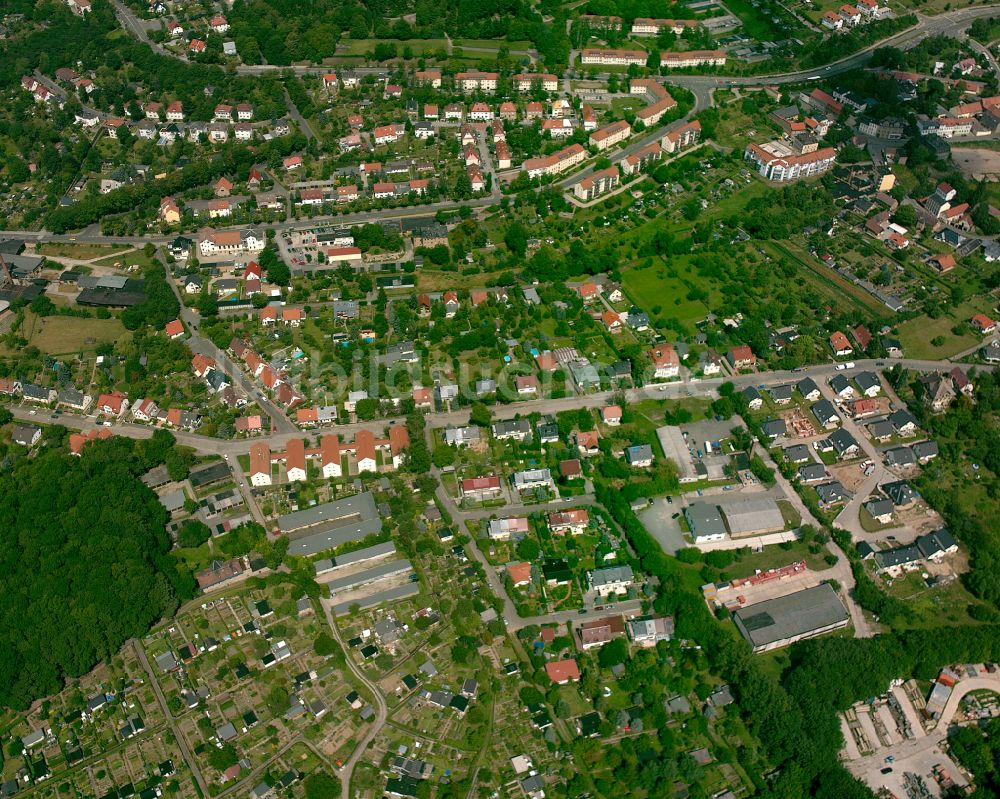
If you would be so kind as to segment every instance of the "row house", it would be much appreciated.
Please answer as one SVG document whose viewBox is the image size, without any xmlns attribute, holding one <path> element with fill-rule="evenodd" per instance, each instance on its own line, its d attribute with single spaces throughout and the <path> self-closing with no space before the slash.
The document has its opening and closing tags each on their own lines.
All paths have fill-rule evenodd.
<svg viewBox="0 0 1000 799">
<path fill-rule="evenodd" d="M 456 85 L 465 92 L 473 92 L 477 91 L 490 92 L 495 92 L 497 88 L 498 78 L 498 73 L 494 72 L 469 71 L 458 73 L 455 77 Z"/>
<path fill-rule="evenodd" d="M 642 50 L 585 48 L 581 52 L 581 63 L 585 65 L 598 65 L 611 66 L 615 65 L 628 66 L 633 65 L 642 67 L 646 65 L 648 54 Z"/>
<path fill-rule="evenodd" d="M 724 66 L 726 62 L 726 52 L 719 50 L 696 50 L 683 52 L 661 52 L 660 68 L 688 68 L 702 66 Z"/>
<path fill-rule="evenodd" d="M 440 70 L 419 70 L 414 73 L 414 81 L 417 85 L 426 86 L 437 89 L 441 88 L 442 74 Z"/>
<path fill-rule="evenodd" d="M 648 127 L 656 125 L 666 113 L 674 109 L 677 105 L 676 101 L 669 95 L 641 109 L 636 112 L 636 118 Z"/>
<path fill-rule="evenodd" d="M 694 29 L 699 25 L 698 21 L 692 19 L 684 20 L 636 18 L 631 27 L 632 36 L 647 37 L 658 37 L 662 31 L 670 30 L 675 36 L 679 36 L 687 29 Z"/>
<path fill-rule="evenodd" d="M 585 160 L 588 152 L 579 144 L 573 144 L 546 157 L 526 159 L 521 166 L 528 174 L 530 178 L 558 174 L 569 169 Z"/>
<path fill-rule="evenodd" d="M 635 153 L 629 155 L 621 162 L 624 174 L 629 176 L 634 175 L 646 168 L 648 164 L 661 160 L 663 151 L 659 144 L 655 142 L 644 147 Z"/>
<path fill-rule="evenodd" d="M 620 181 L 617 167 L 611 166 L 583 179 L 574 186 L 574 194 L 580 201 L 589 201 L 613 190 L 618 186 Z"/>
<path fill-rule="evenodd" d="M 770 151 L 763 146 L 752 143 L 747 146 L 744 159 L 753 163 L 758 172 L 767 179 L 777 182 L 787 182 L 822 174 L 833 166 L 837 151 L 831 147 L 821 148 L 813 152 L 797 155 L 793 153 L 779 154 Z"/>
<path fill-rule="evenodd" d="M 701 126 L 699 120 L 695 120 L 685 124 L 678 128 L 667 133 L 660 142 L 664 150 L 669 153 L 675 153 L 686 148 L 694 145 L 700 140 L 701 130 Z"/>
<path fill-rule="evenodd" d="M 266 239 L 261 231 L 251 227 L 240 230 L 229 230 L 219 231 L 209 228 L 199 231 L 198 235 L 197 244 L 201 256 L 230 255 L 235 255 L 247 253 L 258 253 L 262 251 L 266 243 Z"/>
<path fill-rule="evenodd" d="M 513 76 L 513 82 L 514 88 L 519 92 L 523 93 L 531 91 L 537 87 L 548 92 L 554 92 L 558 90 L 558 79 L 556 75 L 545 73 L 523 73 Z"/>
<path fill-rule="evenodd" d="M 628 122 L 624 120 L 619 120 L 592 133 L 589 139 L 590 145 L 596 147 L 600 152 L 628 139 L 632 133 L 632 129 Z"/>
<path fill-rule="evenodd" d="M 542 121 L 541 130 L 543 134 L 547 133 L 553 138 L 564 138 L 572 135 L 574 130 L 572 120 L 559 118 L 561 119 L 547 119 Z"/>
</svg>

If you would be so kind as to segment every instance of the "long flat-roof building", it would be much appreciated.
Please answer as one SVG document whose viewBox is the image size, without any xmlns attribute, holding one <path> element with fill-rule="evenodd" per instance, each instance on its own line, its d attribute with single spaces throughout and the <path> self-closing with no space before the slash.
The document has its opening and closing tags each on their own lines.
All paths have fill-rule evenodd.
<svg viewBox="0 0 1000 799">
<path fill-rule="evenodd" d="M 795 642 L 847 626 L 851 616 L 831 586 L 825 583 L 818 586 L 761 602 L 734 612 L 734 621 L 741 634 L 752 646 L 755 653 L 783 647 Z"/>
<path fill-rule="evenodd" d="M 382 526 L 373 495 L 369 491 L 360 494 L 302 510 L 278 518 L 278 533 L 289 536 L 289 554 L 301 556 L 310 556 L 381 532 Z"/>
<path fill-rule="evenodd" d="M 784 520 L 776 501 L 769 497 L 748 497 L 722 505 L 721 509 L 731 536 L 736 537 L 779 531 L 784 529 Z"/>
</svg>

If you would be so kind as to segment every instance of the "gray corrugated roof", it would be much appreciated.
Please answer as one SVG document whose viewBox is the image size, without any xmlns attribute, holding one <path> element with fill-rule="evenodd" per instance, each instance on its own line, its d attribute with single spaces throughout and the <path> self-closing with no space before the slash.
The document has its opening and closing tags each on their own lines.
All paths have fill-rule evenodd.
<svg viewBox="0 0 1000 799">
<path fill-rule="evenodd" d="M 806 635 L 818 629 L 845 622 L 850 618 L 848 612 L 831 586 L 826 583 L 815 587 L 752 605 L 734 612 L 734 620 L 742 635 L 756 648 L 787 639 Z"/>
</svg>

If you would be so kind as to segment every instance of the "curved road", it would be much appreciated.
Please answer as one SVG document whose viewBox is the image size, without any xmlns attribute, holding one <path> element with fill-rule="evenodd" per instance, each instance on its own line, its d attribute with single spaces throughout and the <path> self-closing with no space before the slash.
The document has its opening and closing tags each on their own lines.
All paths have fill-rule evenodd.
<svg viewBox="0 0 1000 799">
<path fill-rule="evenodd" d="M 350 785 L 353 771 L 367 748 L 385 725 L 388 715 L 388 709 L 383 695 L 376 685 L 370 681 L 360 668 L 353 661 L 336 624 L 328 601 L 320 601 L 333 636 L 343 651 L 348 668 L 352 673 L 371 693 L 376 704 L 376 716 L 369 729 L 357 744 L 353 753 L 341 769 L 339 775 L 342 787 L 341 795 L 342 799 L 350 799 Z"/>
</svg>

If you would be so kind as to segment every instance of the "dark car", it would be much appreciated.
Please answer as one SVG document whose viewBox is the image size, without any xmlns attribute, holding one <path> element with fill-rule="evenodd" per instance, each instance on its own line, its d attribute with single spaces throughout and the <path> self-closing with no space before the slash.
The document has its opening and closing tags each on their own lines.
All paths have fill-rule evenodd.
<svg viewBox="0 0 1000 799">
<path fill-rule="evenodd" d="M 891 767 L 885 767 L 881 769 L 881 773 L 884 774 L 888 774 L 893 772 L 893 768 Z"/>
</svg>

